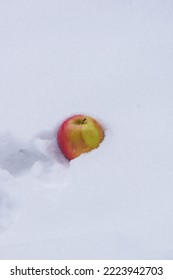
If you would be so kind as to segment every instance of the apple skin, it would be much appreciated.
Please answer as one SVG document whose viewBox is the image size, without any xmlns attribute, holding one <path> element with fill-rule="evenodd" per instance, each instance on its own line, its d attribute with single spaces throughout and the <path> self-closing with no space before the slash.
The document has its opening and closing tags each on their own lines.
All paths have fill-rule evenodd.
<svg viewBox="0 0 173 280">
<path fill-rule="evenodd" d="M 71 160 L 79 156 L 84 153 L 91 151 L 93 149 L 97 148 L 104 138 L 104 131 L 101 125 L 94 118 L 84 115 L 80 114 L 82 115 L 75 115 L 68 118 L 63 122 L 58 131 L 57 136 L 57 141 L 60 149 L 64 155 L 67 159 Z"/>
</svg>

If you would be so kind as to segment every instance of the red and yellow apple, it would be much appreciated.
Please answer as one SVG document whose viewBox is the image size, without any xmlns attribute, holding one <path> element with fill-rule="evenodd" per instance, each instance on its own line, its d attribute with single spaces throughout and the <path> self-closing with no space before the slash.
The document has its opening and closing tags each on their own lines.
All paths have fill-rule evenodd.
<svg viewBox="0 0 173 280">
<path fill-rule="evenodd" d="M 58 131 L 57 136 L 57 141 L 60 149 L 64 155 L 67 159 L 71 160 L 79 156 L 84 153 L 88 152 L 98 147 L 99 145 L 102 141 L 104 137 L 104 131 L 101 125 L 94 118 L 84 115 L 75 115 L 71 117 L 70 117 L 63 122 Z"/>
</svg>

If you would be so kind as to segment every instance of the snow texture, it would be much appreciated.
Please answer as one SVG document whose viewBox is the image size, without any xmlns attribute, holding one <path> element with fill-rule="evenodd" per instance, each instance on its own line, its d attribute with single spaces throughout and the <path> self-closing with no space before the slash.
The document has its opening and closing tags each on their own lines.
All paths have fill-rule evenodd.
<svg viewBox="0 0 173 280">
<path fill-rule="evenodd" d="M 24 0 L 8 1 L 0 0 L 0 7 L 0 143 L 0 259 L 173 259 L 173 80 L 173 2 L 168 0 L 140 0 L 90 0 L 86 1 L 72 0 L 28 1 Z M 62 121 L 72 115 L 81 113 L 89 115 L 99 120 L 105 128 L 106 137 L 99 148 L 68 162 L 58 149 L 56 141 L 56 132 Z"/>
</svg>

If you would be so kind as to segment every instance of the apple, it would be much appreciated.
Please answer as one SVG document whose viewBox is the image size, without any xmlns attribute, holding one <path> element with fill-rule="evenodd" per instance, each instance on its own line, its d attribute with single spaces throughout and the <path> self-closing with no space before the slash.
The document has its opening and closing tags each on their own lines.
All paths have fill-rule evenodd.
<svg viewBox="0 0 173 280">
<path fill-rule="evenodd" d="M 101 125 L 93 118 L 89 116 L 84 115 L 80 114 L 82 115 L 75 115 L 68 118 L 64 121 L 58 130 L 57 137 L 57 141 L 60 149 L 64 155 L 67 159 L 71 160 L 79 156 L 84 153 L 88 152 L 96 148 L 97 148 L 104 138 L 104 131 Z"/>
</svg>

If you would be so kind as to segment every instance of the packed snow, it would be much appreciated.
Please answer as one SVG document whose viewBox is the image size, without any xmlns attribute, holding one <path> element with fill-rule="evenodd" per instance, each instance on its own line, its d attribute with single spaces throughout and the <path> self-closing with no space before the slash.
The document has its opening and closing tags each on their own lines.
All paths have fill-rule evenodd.
<svg viewBox="0 0 173 280">
<path fill-rule="evenodd" d="M 92 0 L 84 1 L 76 0 L 26 1 L 22 0 L 6 1 L 0 0 L 0 164 L 0 259 L 173 259 L 173 78 L 173 1 L 121 0 Z M 59 150 L 56 141 L 57 129 L 64 119 L 75 114 L 86 114 L 98 119 L 105 129 L 105 139 L 98 148 L 69 162 Z"/>
</svg>

